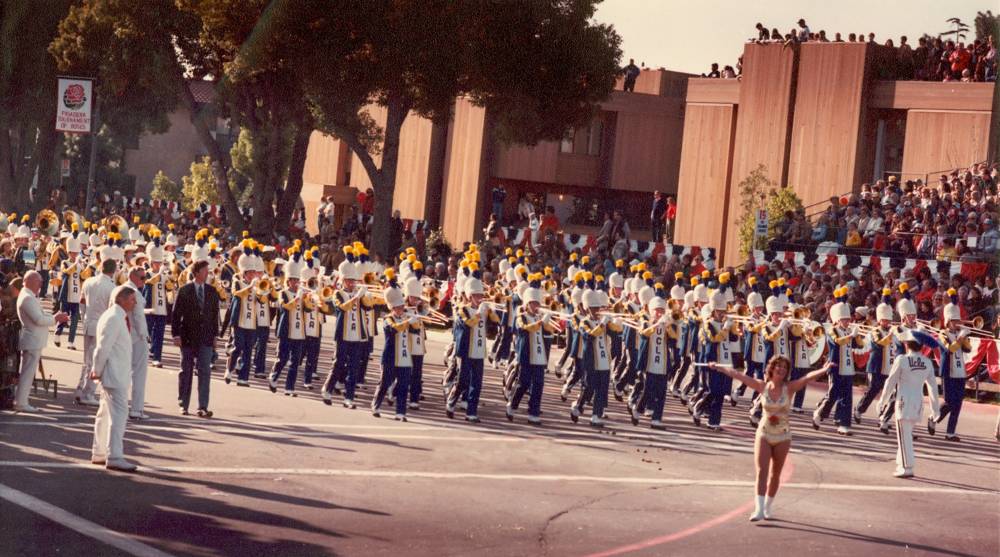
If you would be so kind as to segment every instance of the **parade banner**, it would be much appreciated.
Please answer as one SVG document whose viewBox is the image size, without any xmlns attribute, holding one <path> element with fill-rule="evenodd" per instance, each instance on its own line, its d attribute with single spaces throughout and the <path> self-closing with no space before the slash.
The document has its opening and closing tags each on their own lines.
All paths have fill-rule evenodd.
<svg viewBox="0 0 1000 557">
<path fill-rule="evenodd" d="M 58 87 L 56 122 L 56 131 L 71 133 L 90 133 L 92 122 L 93 96 L 93 83 L 90 79 L 72 78 L 58 78 Z"/>
<path fill-rule="evenodd" d="M 768 263 L 777 260 L 797 266 L 808 266 L 814 261 L 818 261 L 821 266 L 831 266 L 838 269 L 845 269 L 858 276 L 865 268 L 871 268 L 883 274 L 892 269 L 897 269 L 906 277 L 913 275 L 926 268 L 933 277 L 961 275 L 970 280 L 974 280 L 987 274 L 992 267 L 986 262 L 970 262 L 911 259 L 865 255 L 842 254 L 835 251 L 823 251 L 819 250 L 806 252 L 794 251 L 771 251 L 753 250 L 753 265 Z"/>
</svg>

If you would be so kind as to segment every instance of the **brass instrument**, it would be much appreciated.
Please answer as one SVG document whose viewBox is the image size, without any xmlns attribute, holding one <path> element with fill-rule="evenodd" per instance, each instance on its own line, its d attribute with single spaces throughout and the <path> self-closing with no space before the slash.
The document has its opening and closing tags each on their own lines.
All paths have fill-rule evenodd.
<svg viewBox="0 0 1000 557">
<path fill-rule="evenodd" d="M 81 216 L 76 212 L 72 210 L 67 210 L 62 213 L 63 220 L 70 231 L 72 231 L 72 227 L 73 223 L 78 224 L 78 228 L 80 232 L 84 232 L 84 224 L 85 222 L 82 216 Z"/>
<path fill-rule="evenodd" d="M 127 233 L 129 227 L 125 218 L 120 215 L 113 215 L 104 219 L 103 220 L 105 225 L 108 229 L 109 233 L 113 231 L 122 234 Z"/>
<path fill-rule="evenodd" d="M 48 236 L 54 236 L 58 233 L 60 226 L 58 215 L 53 211 L 49 209 L 42 209 L 36 216 L 35 225 L 39 232 Z"/>
<path fill-rule="evenodd" d="M 978 316 L 971 321 L 965 320 L 959 321 L 961 328 L 959 334 L 971 337 L 980 338 L 992 339 L 996 338 L 992 332 L 981 327 L 968 327 L 969 324 L 975 325 L 976 324 L 982 325 L 985 322 L 981 316 Z M 936 319 L 929 322 L 918 319 L 918 323 L 922 324 L 924 329 L 935 334 L 943 335 L 949 331 L 946 328 L 935 326 L 940 321 Z"/>
<path fill-rule="evenodd" d="M 819 338 L 825 334 L 826 330 L 823 324 L 804 318 L 791 318 L 786 321 L 792 324 L 802 327 L 804 334 L 813 339 Z M 858 325 L 857 328 L 868 327 L 864 325 Z"/>
<path fill-rule="evenodd" d="M 750 311 L 748 306 L 740 304 L 735 306 L 732 311 L 727 312 L 727 316 L 733 316 L 746 317 L 750 316 Z"/>
<path fill-rule="evenodd" d="M 256 288 L 256 292 L 258 296 L 266 296 L 270 295 L 272 290 L 272 286 L 271 281 L 267 278 L 261 278 L 257 283 Z"/>
<path fill-rule="evenodd" d="M 795 308 L 792 313 L 792 317 L 795 319 L 804 320 L 808 320 L 811 316 L 811 310 L 807 307 L 801 306 Z"/>
<path fill-rule="evenodd" d="M 222 280 L 221 282 L 220 280 L 221 287 L 227 291 L 230 290 L 231 286 L 231 281 L 229 280 Z"/>
<path fill-rule="evenodd" d="M 443 320 L 435 315 L 423 315 L 415 313 L 409 312 L 404 313 L 404 317 L 411 318 L 417 318 L 426 323 L 435 325 L 444 326 L 448 324 L 447 320 Z"/>
<path fill-rule="evenodd" d="M 510 296 L 503 295 L 503 292 L 498 290 L 493 296 L 492 299 L 493 302 L 499 304 L 504 304 L 510 300 Z"/>
</svg>

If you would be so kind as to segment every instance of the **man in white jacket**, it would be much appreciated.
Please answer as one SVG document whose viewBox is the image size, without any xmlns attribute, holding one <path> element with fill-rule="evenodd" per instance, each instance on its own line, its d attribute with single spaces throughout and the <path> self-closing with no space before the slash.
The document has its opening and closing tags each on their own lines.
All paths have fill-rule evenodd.
<svg viewBox="0 0 1000 557">
<path fill-rule="evenodd" d="M 146 300 L 141 293 L 144 287 L 145 269 L 140 266 L 133 266 L 128 275 L 129 280 L 124 284 L 136 291 L 136 301 L 132 310 L 129 315 L 131 325 L 132 351 L 132 359 L 131 363 L 132 375 L 131 400 L 129 415 L 129 419 L 146 419 L 150 417 L 144 413 L 145 390 L 149 356 L 150 338 L 145 313 Z"/>
<path fill-rule="evenodd" d="M 126 284 L 116 287 L 112 293 L 113 304 L 102 314 L 97 327 L 97 335 L 92 372 L 92 378 L 99 382 L 103 391 L 95 421 L 92 454 L 92 464 L 105 465 L 108 470 L 135 471 L 136 465 L 124 459 L 123 440 L 128 414 L 128 399 L 131 380 L 132 342 L 132 326 L 130 317 L 136 303 L 136 291 Z"/>
<path fill-rule="evenodd" d="M 42 282 L 42 277 L 37 271 L 29 271 L 24 275 L 23 286 L 19 293 L 16 304 L 18 317 L 22 326 L 19 338 L 19 348 L 21 352 L 19 379 L 15 395 L 15 405 L 17 410 L 23 412 L 36 412 L 36 408 L 30 405 L 28 399 L 33 380 L 38 371 L 42 349 L 46 346 L 48 337 L 48 328 L 58 323 L 64 323 L 70 319 L 64 311 L 53 315 L 43 310 L 38 297 Z"/>
<path fill-rule="evenodd" d="M 883 389 L 879 403 L 879 407 L 883 412 L 895 388 L 896 394 L 895 409 L 898 443 L 895 477 L 906 478 L 913 477 L 915 460 L 913 445 L 913 433 L 915 425 L 921 422 L 923 411 L 923 385 L 927 385 L 930 394 L 933 417 L 936 421 L 940 413 L 937 385 L 932 361 L 920 352 L 922 345 L 910 331 L 906 329 L 899 338 L 905 344 L 906 352 L 895 359 Z"/>
<path fill-rule="evenodd" d="M 101 273 L 87 279 L 82 285 L 82 299 L 85 307 L 84 322 L 84 354 L 81 375 L 75 393 L 75 404 L 87 406 L 98 406 L 99 402 L 95 397 L 96 385 L 90 377 L 92 372 L 94 352 L 96 344 L 97 326 L 102 315 L 113 303 L 111 294 L 116 285 L 114 279 L 117 269 L 117 262 L 112 259 L 106 259 L 100 263 Z"/>
</svg>

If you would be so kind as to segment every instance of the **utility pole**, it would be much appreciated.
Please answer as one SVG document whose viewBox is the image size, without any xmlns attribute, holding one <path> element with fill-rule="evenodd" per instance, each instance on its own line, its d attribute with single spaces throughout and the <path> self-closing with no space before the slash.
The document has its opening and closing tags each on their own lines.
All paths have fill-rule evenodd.
<svg viewBox="0 0 1000 557">
<path fill-rule="evenodd" d="M 93 205 L 93 200 L 95 185 L 95 179 L 96 161 L 98 146 L 98 132 L 100 128 L 100 98 L 96 94 L 96 86 L 94 92 L 95 99 L 91 130 L 91 145 L 86 192 L 85 213 L 83 217 L 85 221 L 91 221 L 91 209 Z"/>
</svg>

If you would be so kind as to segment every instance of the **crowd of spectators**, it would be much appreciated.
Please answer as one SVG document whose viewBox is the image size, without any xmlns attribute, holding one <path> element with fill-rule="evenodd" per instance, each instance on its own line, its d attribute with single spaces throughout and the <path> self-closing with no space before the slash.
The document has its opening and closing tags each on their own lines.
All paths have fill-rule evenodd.
<svg viewBox="0 0 1000 557">
<path fill-rule="evenodd" d="M 845 39 L 839 31 L 830 39 L 824 29 L 814 34 L 803 19 L 799 19 L 796 27 L 785 33 L 776 28 L 769 30 L 761 23 L 756 24 L 757 37 L 750 41 L 762 43 L 780 43 L 786 45 L 807 42 L 837 42 L 878 44 L 883 47 L 878 53 L 876 64 L 879 77 L 883 79 L 941 81 L 994 82 L 997 76 L 997 48 L 993 36 L 975 40 L 970 43 L 926 36 L 919 38 L 916 48 L 912 47 L 907 36 L 900 36 L 898 47 L 891 38 L 879 44 L 874 33 L 848 33 Z"/>
<path fill-rule="evenodd" d="M 836 246 L 853 253 L 949 261 L 975 261 L 996 260 L 1000 254 L 1000 199 L 998 195 L 998 165 L 981 163 L 964 170 L 956 170 L 940 176 L 937 183 L 923 183 L 923 179 L 899 181 L 896 176 L 870 184 L 862 184 L 858 193 L 831 198 L 828 206 L 810 219 L 804 210 L 787 213 L 778 223 L 778 233 L 768 247 L 775 250 L 806 251 L 819 245 Z"/>
</svg>

